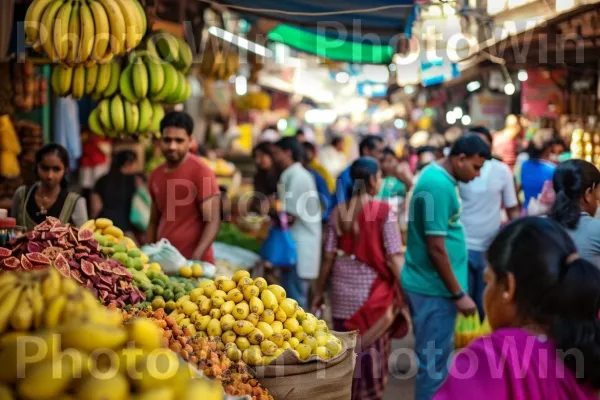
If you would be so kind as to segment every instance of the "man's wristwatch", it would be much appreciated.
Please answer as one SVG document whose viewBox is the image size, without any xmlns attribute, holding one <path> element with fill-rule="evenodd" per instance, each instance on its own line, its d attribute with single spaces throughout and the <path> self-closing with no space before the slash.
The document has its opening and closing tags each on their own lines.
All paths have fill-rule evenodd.
<svg viewBox="0 0 600 400">
<path fill-rule="evenodd" d="M 451 298 L 453 301 L 457 301 L 463 298 L 465 295 L 464 291 L 461 290 L 461 291 L 452 295 Z"/>
</svg>

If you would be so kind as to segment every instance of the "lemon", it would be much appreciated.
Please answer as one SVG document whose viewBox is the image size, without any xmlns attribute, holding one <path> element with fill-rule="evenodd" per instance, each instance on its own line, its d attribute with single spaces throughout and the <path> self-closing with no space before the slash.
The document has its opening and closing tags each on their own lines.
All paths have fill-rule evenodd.
<svg viewBox="0 0 600 400">
<path fill-rule="evenodd" d="M 193 274 L 192 269 L 192 267 L 186 266 L 182 266 L 179 270 L 179 275 L 186 278 L 191 278 Z"/>
<path fill-rule="evenodd" d="M 149 267 L 149 270 L 156 272 L 161 272 L 161 268 L 160 264 L 156 263 L 151 263 Z"/>
<path fill-rule="evenodd" d="M 309 346 L 305 344 L 300 344 L 294 349 L 298 352 L 298 357 L 302 360 L 306 360 L 312 353 L 312 348 Z"/>
<path fill-rule="evenodd" d="M 163 298 L 159 296 L 158 296 L 154 298 L 151 304 L 153 310 L 157 310 L 161 308 L 165 308 L 165 302 Z"/>
<path fill-rule="evenodd" d="M 195 263 L 197 264 L 193 264 L 191 268 L 192 274 L 192 275 L 194 278 L 198 278 L 202 277 L 204 272 L 203 269 L 202 265 Z"/>
</svg>

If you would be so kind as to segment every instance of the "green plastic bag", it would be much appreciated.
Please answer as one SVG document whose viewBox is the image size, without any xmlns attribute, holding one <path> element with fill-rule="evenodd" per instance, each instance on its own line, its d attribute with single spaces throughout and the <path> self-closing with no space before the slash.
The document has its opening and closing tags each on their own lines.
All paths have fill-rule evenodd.
<svg viewBox="0 0 600 400">
<path fill-rule="evenodd" d="M 147 188 L 146 185 L 140 185 L 137 189 L 133 197 L 131 206 L 130 219 L 131 224 L 140 232 L 146 232 L 149 224 L 151 211 L 151 197 Z"/>
<path fill-rule="evenodd" d="M 468 346 L 473 341 L 484 335 L 491 333 L 491 328 L 486 318 L 482 324 L 478 313 L 474 314 L 476 315 L 466 316 L 459 314 L 456 321 L 455 330 L 455 348 L 460 349 Z"/>
</svg>

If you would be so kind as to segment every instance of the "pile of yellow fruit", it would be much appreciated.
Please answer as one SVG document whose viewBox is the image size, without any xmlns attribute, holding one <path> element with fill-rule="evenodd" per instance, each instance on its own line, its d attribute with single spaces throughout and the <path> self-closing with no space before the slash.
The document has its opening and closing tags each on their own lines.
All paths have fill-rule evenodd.
<svg viewBox="0 0 600 400">
<path fill-rule="evenodd" d="M 30 271 L 6 272 L 0 275 L 0 288 L 3 297 L 10 298 L 10 304 L 5 301 L 1 309 L 0 362 L 0 399 L 20 398 L 29 400 L 56 399 L 116 400 L 135 399 L 223 399 L 223 392 L 220 386 L 206 381 L 193 379 L 195 372 L 174 353 L 162 346 L 162 332 L 151 320 L 143 318 L 134 319 L 124 326 L 121 312 L 102 307 L 89 292 L 70 279 L 64 278 L 53 268 L 42 271 Z"/>
<path fill-rule="evenodd" d="M 77 321 L 84 316 L 92 321 L 98 318 L 106 319 L 110 318 L 120 320 L 119 313 L 106 311 L 91 292 L 81 286 L 73 279 L 64 278 L 55 268 L 51 267 L 41 271 L 5 271 L 0 276 L 0 334 L 18 337 L 24 333 L 43 328 L 53 328 L 69 321 Z"/>
<path fill-rule="evenodd" d="M 295 300 L 286 297 L 286 291 L 279 285 L 268 285 L 264 278 L 251 279 L 248 271 L 237 271 L 232 279 L 225 277 L 202 281 L 198 287 L 176 301 L 176 309 L 170 314 L 179 326 L 188 328 L 192 335 L 198 334 L 202 337 L 208 337 L 222 342 L 231 360 L 242 359 L 250 365 L 268 365 L 286 350 L 292 350 L 300 360 L 306 360 L 313 355 L 322 360 L 327 360 L 342 352 L 342 342 L 330 333 L 325 321 L 319 320 L 313 315 L 304 311 Z"/>
</svg>

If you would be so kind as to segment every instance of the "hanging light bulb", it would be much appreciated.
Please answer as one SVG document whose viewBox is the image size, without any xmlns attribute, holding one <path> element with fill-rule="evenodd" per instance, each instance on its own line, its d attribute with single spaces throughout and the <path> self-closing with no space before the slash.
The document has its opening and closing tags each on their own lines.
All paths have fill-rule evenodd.
<svg viewBox="0 0 600 400">
<path fill-rule="evenodd" d="M 461 107 L 458 106 L 454 108 L 453 112 L 457 120 L 463 117 L 463 111 Z"/>
<path fill-rule="evenodd" d="M 511 82 L 508 82 L 504 87 L 504 91 L 506 95 L 512 95 L 515 93 L 516 89 L 515 85 Z"/>
</svg>

